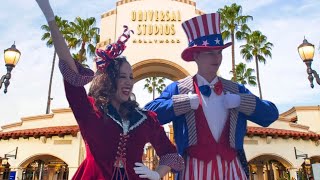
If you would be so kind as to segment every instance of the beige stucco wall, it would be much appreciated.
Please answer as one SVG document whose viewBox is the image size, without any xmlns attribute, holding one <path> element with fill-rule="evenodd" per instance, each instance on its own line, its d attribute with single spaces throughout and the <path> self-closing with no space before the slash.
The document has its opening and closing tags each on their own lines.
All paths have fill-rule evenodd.
<svg viewBox="0 0 320 180">
<path fill-rule="evenodd" d="M 291 123 L 287 121 L 282 120 L 278 120 L 276 121 L 269 126 L 268 126 L 269 128 L 280 129 L 289 130 L 305 132 L 309 132 L 310 128 L 308 125 L 308 127 L 304 127 L 304 128 L 298 126 L 294 123 Z M 256 127 L 260 127 L 259 125 L 250 121 L 248 121 L 247 125 L 250 126 Z M 300 122 L 299 123 L 300 125 Z"/>
<path fill-rule="evenodd" d="M 297 114 L 298 122 L 305 125 L 310 126 L 310 130 L 315 132 L 320 133 L 320 107 L 318 106 L 313 106 L 315 107 L 299 108 L 297 110 Z"/>
<path fill-rule="evenodd" d="M 320 157 L 320 151 L 319 142 L 315 142 L 310 140 L 295 140 L 291 138 L 287 139 L 280 138 L 274 139 L 271 136 L 263 138 L 257 136 L 250 138 L 246 136 L 245 141 L 244 147 L 246 154 L 248 162 L 249 161 L 255 158 L 258 158 L 264 155 L 268 158 L 265 162 L 268 160 L 277 160 L 283 164 L 284 166 L 288 168 L 291 177 L 298 178 L 296 173 L 304 162 L 303 158 L 296 159 L 294 149 L 295 146 L 299 154 L 308 154 L 308 157 Z"/>
<path fill-rule="evenodd" d="M 14 131 L 16 130 L 31 129 L 43 127 L 69 126 L 76 125 L 77 125 L 74 116 L 71 112 L 73 112 L 68 108 L 66 109 L 59 109 L 53 110 L 53 113 L 48 115 L 42 115 L 26 117 L 21 118 L 21 122 L 19 123 L 10 124 L 2 126 L 2 132 Z"/>
<path fill-rule="evenodd" d="M 303 162 L 303 158 L 295 159 L 294 148 L 295 147 L 300 151 L 299 154 L 303 154 L 301 152 L 308 155 L 309 157 L 318 156 L 320 155 L 320 149 L 319 144 L 313 141 L 309 140 L 296 140 L 291 138 L 287 139 L 280 138 L 274 139 L 271 137 L 266 137 L 264 138 L 255 136 L 251 138 L 247 137 L 245 139 L 245 145 L 244 145 L 248 161 L 249 161 L 259 156 L 264 155 L 273 155 L 283 159 L 284 160 L 291 165 L 296 168 L 300 167 Z M 283 160 L 282 164 L 283 163 L 286 164 Z"/>
<path fill-rule="evenodd" d="M 21 165 L 27 162 L 28 165 L 34 157 L 38 157 L 40 160 L 42 155 L 51 155 L 60 159 L 65 162 L 68 166 L 69 170 L 69 180 L 72 177 L 82 161 L 80 154 L 80 146 L 84 146 L 80 135 L 76 136 L 78 137 L 66 136 L 62 138 L 55 136 L 51 138 L 47 138 L 45 144 L 42 140 L 44 137 L 37 139 L 31 137 L 28 139 L 18 138 L 20 139 L 0 140 L 0 154 L 2 155 L 10 152 L 14 154 L 13 150 L 18 147 L 17 159 L 9 158 L 10 167 L 12 171 L 17 171 L 17 177 L 21 178 L 22 168 L 25 168 Z"/>
<path fill-rule="evenodd" d="M 21 137 L 18 139 L 0 140 L 0 157 L 7 153 L 14 154 L 13 150 L 14 150 L 18 147 L 17 159 L 9 158 L 9 162 L 13 171 L 17 171 L 17 177 L 21 177 L 22 169 L 26 164 L 25 162 L 29 163 L 32 162 L 33 157 L 44 155 L 51 155 L 60 159 L 68 164 L 70 176 L 69 174 L 69 178 L 71 178 L 82 161 L 84 153 L 83 149 L 84 143 L 79 132 L 76 137 L 70 135 L 66 135 L 63 137 L 54 136 L 50 138 L 45 138 L 43 135 L 39 138 L 30 137 L 26 139 Z M 18 130 L 32 129 L 49 127 L 64 126 L 71 126 L 77 124 L 71 110 L 69 109 L 55 109 L 53 114 L 47 115 L 43 115 L 28 117 L 21 118 L 21 122 L 9 125 L 2 126 L 2 132 L 8 132 Z"/>
</svg>

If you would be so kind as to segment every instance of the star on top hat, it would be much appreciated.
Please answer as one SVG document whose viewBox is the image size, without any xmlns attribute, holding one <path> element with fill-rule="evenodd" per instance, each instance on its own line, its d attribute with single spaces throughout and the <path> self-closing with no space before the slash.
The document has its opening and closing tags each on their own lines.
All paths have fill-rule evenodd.
<svg viewBox="0 0 320 180">
<path fill-rule="evenodd" d="M 188 38 L 189 46 L 182 52 L 181 57 L 186 61 L 194 61 L 193 53 L 197 52 L 215 50 L 221 50 L 233 44 L 231 42 L 224 44 L 221 33 L 220 28 L 220 13 L 212 13 L 210 14 L 206 14 L 199 16 L 193 18 L 182 23 L 182 26 Z"/>
</svg>

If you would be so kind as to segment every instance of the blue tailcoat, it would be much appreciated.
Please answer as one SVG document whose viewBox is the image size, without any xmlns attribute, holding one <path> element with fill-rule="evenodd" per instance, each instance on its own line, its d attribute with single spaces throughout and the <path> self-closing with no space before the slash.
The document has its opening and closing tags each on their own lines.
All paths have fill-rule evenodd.
<svg viewBox="0 0 320 180">
<path fill-rule="evenodd" d="M 189 102 L 190 100 L 187 94 L 190 92 L 195 92 L 193 87 L 198 85 L 194 82 L 193 77 L 189 76 L 189 77 L 173 83 L 168 86 L 167 87 L 158 98 L 149 103 L 145 107 L 146 109 L 154 111 L 158 114 L 158 118 L 161 124 L 166 124 L 172 121 L 174 130 L 174 136 L 177 147 L 180 154 L 184 156 L 184 150 L 188 147 L 197 143 L 197 134 L 195 130 L 191 131 L 190 129 L 194 129 L 195 123 L 196 120 L 194 114 L 194 110 L 192 110 Z M 260 99 L 254 95 L 242 85 L 233 82 L 219 77 L 223 84 L 224 92 L 228 92 L 240 95 L 241 99 L 240 107 L 230 110 L 230 133 L 229 138 L 230 146 L 236 149 L 238 153 L 238 157 L 246 173 L 248 173 L 247 163 L 243 147 L 244 137 L 246 134 L 247 120 L 249 120 L 264 127 L 266 127 L 278 119 L 279 113 L 276 107 L 272 102 Z"/>
</svg>

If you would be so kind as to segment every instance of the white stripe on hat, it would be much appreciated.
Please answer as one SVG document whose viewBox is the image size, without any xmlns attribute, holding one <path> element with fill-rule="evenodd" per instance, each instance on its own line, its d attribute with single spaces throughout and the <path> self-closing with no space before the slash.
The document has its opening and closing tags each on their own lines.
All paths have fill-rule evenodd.
<svg viewBox="0 0 320 180">
<path fill-rule="evenodd" d="M 221 34 L 219 24 L 219 20 L 220 16 L 217 12 L 215 15 L 215 26 L 217 34 Z"/>
<path fill-rule="evenodd" d="M 188 41 L 192 39 L 190 32 L 186 24 L 187 23 L 183 23 L 182 25 L 186 32 L 188 37 Z"/>
<path fill-rule="evenodd" d="M 202 20 L 202 16 L 198 16 L 197 18 L 198 26 L 199 24 L 200 33 L 200 37 L 206 36 L 205 35 L 204 27 L 205 29 L 206 27 L 205 28 Z"/>
<path fill-rule="evenodd" d="M 213 30 L 212 19 L 211 14 L 207 14 L 206 17 L 209 30 L 209 34 L 214 34 Z"/>
<path fill-rule="evenodd" d="M 188 21 L 192 30 L 193 36 L 193 38 L 194 40 L 198 38 L 196 31 L 195 26 L 192 19 Z"/>
</svg>

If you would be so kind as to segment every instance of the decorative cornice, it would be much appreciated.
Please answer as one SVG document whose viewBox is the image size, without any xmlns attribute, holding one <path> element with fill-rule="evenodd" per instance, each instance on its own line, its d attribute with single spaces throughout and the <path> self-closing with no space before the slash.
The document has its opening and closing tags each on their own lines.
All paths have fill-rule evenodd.
<svg viewBox="0 0 320 180">
<path fill-rule="evenodd" d="M 305 125 L 298 124 L 294 123 L 289 123 L 290 126 L 293 127 L 302 129 L 309 130 L 310 127 Z"/>
<path fill-rule="evenodd" d="M 198 9 L 195 10 L 196 14 L 201 15 L 205 14 L 206 13 Z"/>
<path fill-rule="evenodd" d="M 117 2 L 116 5 L 118 6 L 132 2 L 139 1 L 141 0 L 121 0 Z"/>
<path fill-rule="evenodd" d="M 101 19 L 112 15 L 117 13 L 116 9 L 109 11 L 101 15 Z"/>
<path fill-rule="evenodd" d="M 21 118 L 21 122 L 18 122 L 2 126 L 1 127 L 2 129 L 6 129 L 14 127 L 18 127 L 22 125 L 24 121 L 30 121 L 42 119 L 49 119 L 53 117 L 55 115 L 53 114 L 47 114 L 45 115 L 31 116 L 27 117 L 23 117 Z"/>
<path fill-rule="evenodd" d="M 196 6 L 196 2 L 195 2 L 191 0 L 173 0 L 171 1 L 175 1 L 187 4 L 194 6 Z M 140 0 L 121 0 L 117 2 L 116 5 L 118 6 L 132 2 L 138 1 L 142 1 Z"/>
<path fill-rule="evenodd" d="M 295 112 L 304 110 L 308 110 L 313 111 L 311 110 L 316 110 L 320 111 L 320 105 L 316 105 L 318 106 L 297 106 L 293 107 L 287 111 L 283 113 L 280 114 L 280 116 L 286 116 L 290 115 Z"/>
<path fill-rule="evenodd" d="M 0 127 L 3 129 L 6 129 L 14 127 L 21 126 L 22 124 L 22 122 L 18 122 L 14 123 L 8 124 Z M 1 131 L 0 130 L 0 132 L 1 132 Z"/>
<path fill-rule="evenodd" d="M 282 116 L 278 116 L 280 117 L 276 120 L 279 121 L 291 122 L 291 120 L 292 119 L 288 118 Z"/>
<path fill-rule="evenodd" d="M 53 109 L 52 112 L 56 114 L 57 113 L 63 113 L 68 112 L 72 112 L 71 108 L 62 108 L 60 109 Z"/>
<path fill-rule="evenodd" d="M 71 112 L 73 111 L 69 108 L 62 108 L 60 109 L 53 109 L 52 111 L 55 114 L 48 114 L 42 115 L 33 116 L 23 117 L 21 118 L 21 122 L 18 122 L 14 123 L 1 126 L 1 129 L 6 129 L 16 127 L 22 126 L 23 122 L 28 121 L 40 120 L 47 119 L 51 119 L 55 116 L 53 115 L 56 114 L 61 113 Z"/>
<path fill-rule="evenodd" d="M 296 111 L 295 107 L 293 107 L 287 111 L 280 114 L 279 116 L 283 116 L 284 117 L 289 115 L 295 112 L 296 112 Z"/>
<path fill-rule="evenodd" d="M 46 119 L 53 118 L 54 114 L 47 114 L 45 115 L 39 115 L 35 116 L 23 117 L 20 119 L 23 121 L 29 121 L 42 119 Z"/>
</svg>

